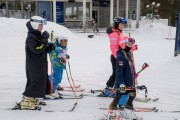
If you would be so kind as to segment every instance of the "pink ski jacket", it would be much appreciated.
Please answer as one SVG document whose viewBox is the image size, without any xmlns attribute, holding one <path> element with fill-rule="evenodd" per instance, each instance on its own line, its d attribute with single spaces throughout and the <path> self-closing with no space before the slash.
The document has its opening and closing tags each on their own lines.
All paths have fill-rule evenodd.
<svg viewBox="0 0 180 120">
<path fill-rule="evenodd" d="M 123 39 L 123 35 L 121 31 L 117 30 L 112 27 L 108 27 L 110 28 L 107 28 L 106 32 L 107 32 L 109 38 L 110 44 L 110 49 L 113 56 L 114 54 L 115 59 L 117 57 L 116 52 L 117 54 L 118 47 L 120 43 L 120 39 L 121 41 Z"/>
</svg>

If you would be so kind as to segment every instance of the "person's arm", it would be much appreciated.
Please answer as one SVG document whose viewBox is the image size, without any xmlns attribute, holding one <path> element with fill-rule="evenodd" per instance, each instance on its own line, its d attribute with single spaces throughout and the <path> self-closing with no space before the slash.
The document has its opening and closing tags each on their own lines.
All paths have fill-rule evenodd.
<svg viewBox="0 0 180 120">
<path fill-rule="evenodd" d="M 109 39 L 110 43 L 110 48 L 111 52 L 115 58 L 117 57 L 116 53 L 118 48 L 117 47 L 118 42 L 117 44 L 118 39 L 117 41 L 118 38 L 113 34 L 115 33 L 110 33 L 112 34 L 108 34 Z"/>
<path fill-rule="evenodd" d="M 40 54 L 45 51 L 46 47 L 46 46 L 47 45 L 42 42 L 37 41 L 32 38 L 33 37 L 29 37 L 26 39 L 28 39 L 26 43 L 26 47 L 31 51 L 36 54 Z"/>
</svg>

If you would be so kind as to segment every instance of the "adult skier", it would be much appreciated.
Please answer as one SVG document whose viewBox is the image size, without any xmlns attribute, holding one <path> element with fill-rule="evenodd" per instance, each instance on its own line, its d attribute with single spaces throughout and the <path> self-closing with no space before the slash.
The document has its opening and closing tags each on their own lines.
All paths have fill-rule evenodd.
<svg viewBox="0 0 180 120">
<path fill-rule="evenodd" d="M 116 17 L 115 19 L 114 17 L 113 23 L 113 27 L 111 27 L 107 28 L 106 32 L 107 32 L 109 38 L 110 44 L 111 55 L 110 58 L 112 66 L 112 74 L 106 84 L 108 89 L 108 87 L 109 87 L 113 88 L 115 80 L 116 72 L 116 55 L 117 57 L 116 53 L 118 49 L 119 43 L 123 35 L 122 32 L 122 28 L 123 30 L 124 26 L 127 22 L 128 21 L 124 18 L 120 17 Z"/>
<path fill-rule="evenodd" d="M 46 23 L 46 21 L 42 18 L 38 16 L 33 16 L 27 23 L 26 25 L 28 30 L 28 34 L 26 40 L 25 46 L 26 56 L 26 73 L 27 81 L 25 91 L 23 92 L 23 96 L 22 100 L 20 104 L 20 108 L 23 109 L 33 110 L 37 109 L 37 104 L 38 106 L 39 102 L 38 98 L 42 98 L 45 96 L 47 88 L 48 74 L 47 53 L 53 50 L 54 49 L 54 45 L 52 43 L 48 43 L 49 33 L 46 31 L 45 30 L 42 34 L 43 25 L 47 24 Z"/>
</svg>

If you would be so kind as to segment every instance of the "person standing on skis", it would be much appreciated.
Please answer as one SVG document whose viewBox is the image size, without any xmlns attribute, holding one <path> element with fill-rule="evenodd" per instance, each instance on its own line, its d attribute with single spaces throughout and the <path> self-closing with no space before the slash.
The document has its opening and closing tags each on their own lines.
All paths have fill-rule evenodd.
<svg viewBox="0 0 180 120">
<path fill-rule="evenodd" d="M 25 46 L 26 54 L 26 73 L 27 81 L 25 90 L 23 93 L 23 98 L 21 102 L 20 103 L 20 108 L 23 109 L 28 109 L 32 110 L 37 109 L 37 104 L 38 106 L 39 102 L 38 98 L 42 98 L 45 96 L 47 87 L 48 73 L 47 54 L 47 53 L 52 51 L 54 49 L 54 45 L 52 43 L 48 43 L 49 33 L 46 31 L 42 32 L 43 26 L 44 25 L 46 24 L 46 21 L 42 18 L 38 16 L 33 16 L 27 23 L 26 25 L 28 29 L 28 34 L 26 40 Z"/>
<path fill-rule="evenodd" d="M 111 27 L 107 28 L 106 32 L 108 35 L 110 43 L 111 56 L 110 57 L 111 62 L 112 66 L 112 75 L 111 75 L 106 83 L 106 87 L 104 92 L 102 93 L 103 95 L 109 97 L 107 96 L 114 97 L 115 95 L 114 93 L 113 95 L 109 89 L 113 88 L 115 82 L 116 72 L 116 59 L 117 55 L 116 55 L 120 41 L 121 41 L 123 36 L 122 31 L 124 27 L 125 24 L 127 24 L 127 22 L 126 18 L 120 17 L 115 17 L 113 21 L 113 27 Z M 136 45 L 131 49 L 131 53 L 132 52 L 137 49 L 137 46 Z"/>
<path fill-rule="evenodd" d="M 55 44 L 55 50 L 54 50 L 49 54 L 51 62 L 52 62 L 53 72 L 50 76 L 49 78 L 51 82 L 51 78 L 53 82 L 53 93 L 48 96 L 45 96 L 48 98 L 49 96 L 52 100 L 54 98 L 58 98 L 60 97 L 58 91 L 57 93 L 57 89 L 59 89 L 58 84 L 60 84 L 62 79 L 63 74 L 63 70 L 66 69 L 66 59 L 69 59 L 70 57 L 67 53 L 68 50 L 67 45 L 68 40 L 67 38 L 63 36 L 60 36 L 54 39 L 56 40 L 54 44 Z"/>
<path fill-rule="evenodd" d="M 136 83 L 136 73 L 134 63 L 134 59 L 131 51 L 132 47 L 135 42 L 135 40 L 126 36 L 124 36 L 120 42 L 120 44 L 118 47 L 116 62 L 116 78 L 115 82 L 114 89 L 117 90 L 115 98 L 114 98 L 109 107 L 109 109 L 117 109 L 117 105 L 123 94 L 124 95 L 130 94 L 124 109 L 122 113 L 122 117 L 127 119 L 131 119 L 142 120 L 142 117 L 138 116 L 134 113 L 132 112 L 133 108 L 133 101 L 136 96 L 135 81 Z"/>
<path fill-rule="evenodd" d="M 110 43 L 111 56 L 110 58 L 112 66 L 112 74 L 106 84 L 108 89 L 109 87 L 113 88 L 115 80 L 116 72 L 116 57 L 117 57 L 116 53 L 118 49 L 118 46 L 122 36 L 123 36 L 122 31 L 122 30 L 124 27 L 124 26 L 127 22 L 128 21 L 124 18 L 120 17 L 116 17 L 115 19 L 114 17 L 113 23 L 113 27 L 111 27 L 107 28 L 106 32 L 108 35 Z"/>
</svg>

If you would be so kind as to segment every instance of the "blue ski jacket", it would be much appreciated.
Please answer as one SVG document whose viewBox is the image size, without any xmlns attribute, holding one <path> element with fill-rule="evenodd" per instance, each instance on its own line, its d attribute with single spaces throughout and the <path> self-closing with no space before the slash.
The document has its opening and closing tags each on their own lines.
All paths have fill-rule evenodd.
<svg viewBox="0 0 180 120">
<path fill-rule="evenodd" d="M 66 61 L 65 56 L 67 53 L 67 46 L 65 46 L 65 47 L 60 45 L 56 42 L 54 43 L 55 45 L 55 50 L 54 50 L 49 54 L 50 58 L 51 61 L 53 65 L 53 69 L 58 69 L 65 68 L 65 64 L 67 63 L 64 62 L 63 64 L 58 57 L 58 56 L 62 56 L 63 57 L 62 60 L 63 58 L 65 62 Z"/>
<path fill-rule="evenodd" d="M 134 88 L 135 86 L 135 77 L 136 73 L 135 71 L 134 60 L 133 55 L 130 51 L 128 52 L 127 52 L 123 50 L 119 47 L 118 52 L 117 50 L 116 66 L 116 72 L 115 87 L 113 88 L 117 89 L 115 88 L 119 88 L 120 85 L 123 84 L 128 88 Z"/>
</svg>

